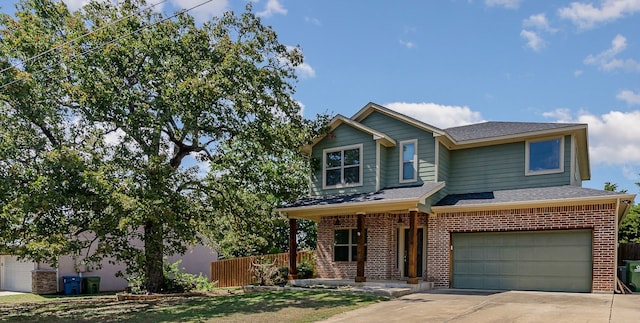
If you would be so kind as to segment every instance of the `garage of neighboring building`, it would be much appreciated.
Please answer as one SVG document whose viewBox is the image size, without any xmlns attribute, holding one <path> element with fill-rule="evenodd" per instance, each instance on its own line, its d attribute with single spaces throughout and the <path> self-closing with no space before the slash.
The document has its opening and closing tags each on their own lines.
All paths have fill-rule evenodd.
<svg viewBox="0 0 640 323">
<path fill-rule="evenodd" d="M 534 290 L 549 291 L 590 292 L 592 288 L 592 230 L 546 230 L 540 231 L 490 232 L 462 233 L 451 233 L 452 253 L 452 288 L 459 288 L 505 290 Z"/>
<path fill-rule="evenodd" d="M 33 262 L 27 262 L 19 261 L 16 256 L 2 255 L 0 258 L 0 290 L 27 292 L 32 292 L 32 272 L 35 267 Z"/>
</svg>

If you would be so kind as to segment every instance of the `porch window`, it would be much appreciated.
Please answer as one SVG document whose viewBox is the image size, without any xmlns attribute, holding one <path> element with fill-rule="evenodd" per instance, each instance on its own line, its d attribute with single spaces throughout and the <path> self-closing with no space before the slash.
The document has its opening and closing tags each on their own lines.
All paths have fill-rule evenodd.
<svg viewBox="0 0 640 323">
<path fill-rule="evenodd" d="M 531 141 L 526 141 L 525 171 L 525 175 L 535 175 L 556 173 L 560 173 L 564 171 L 564 141 L 562 137 Z"/>
<path fill-rule="evenodd" d="M 412 140 L 402 141 L 400 143 L 400 183 L 413 182 L 417 181 L 417 138 Z"/>
<path fill-rule="evenodd" d="M 357 229 L 338 229 L 334 231 L 334 261 L 357 261 Z M 365 236 L 365 261 L 367 254 L 367 232 L 366 228 L 364 232 Z"/>
<path fill-rule="evenodd" d="M 337 188 L 362 185 L 362 144 L 323 150 L 323 175 L 324 173 L 323 189 L 332 188 Z"/>
</svg>

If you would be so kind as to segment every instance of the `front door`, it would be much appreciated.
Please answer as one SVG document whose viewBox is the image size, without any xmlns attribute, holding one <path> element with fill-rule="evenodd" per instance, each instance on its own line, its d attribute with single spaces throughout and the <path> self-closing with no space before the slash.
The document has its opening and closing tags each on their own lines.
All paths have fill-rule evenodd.
<svg viewBox="0 0 640 323">
<path fill-rule="evenodd" d="M 423 256 L 424 232 L 423 228 L 418 228 L 417 231 L 417 276 L 422 278 L 423 270 Z M 410 229 L 405 227 L 403 234 L 404 238 L 402 258 L 403 260 L 403 276 L 406 277 L 408 276 L 408 265 L 409 261 L 408 256 Z"/>
</svg>

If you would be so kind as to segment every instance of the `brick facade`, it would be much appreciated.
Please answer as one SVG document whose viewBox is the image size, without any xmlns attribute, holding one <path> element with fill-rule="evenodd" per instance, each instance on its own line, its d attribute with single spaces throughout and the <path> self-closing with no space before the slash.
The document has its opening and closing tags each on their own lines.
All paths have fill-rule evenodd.
<svg viewBox="0 0 640 323">
<path fill-rule="evenodd" d="M 450 237 L 453 232 L 520 231 L 574 229 L 593 229 L 593 235 L 593 279 L 592 292 L 603 292 L 610 293 L 614 292 L 615 274 L 615 258 L 617 243 L 615 218 L 615 204 L 606 204 L 548 207 L 500 210 L 433 214 L 429 216 L 427 270 L 436 287 L 450 287 Z"/>
<path fill-rule="evenodd" d="M 483 232 L 588 229 L 593 230 L 593 275 L 592 292 L 613 292 L 615 280 L 616 228 L 616 204 L 606 204 L 529 208 L 482 211 L 430 214 L 419 213 L 419 227 L 427 226 L 427 265 L 422 276 L 425 280 L 433 281 L 436 287 L 450 287 L 450 241 L 451 233 L 460 232 Z M 368 233 L 367 242 L 367 260 L 365 264 L 365 277 L 369 280 L 398 280 L 402 279 L 397 263 L 397 243 L 398 227 L 408 227 L 409 214 L 381 214 L 366 214 L 365 225 Z M 356 275 L 356 262 L 333 262 L 334 229 L 347 229 L 356 227 L 356 215 L 323 217 L 318 225 L 317 269 L 319 278 L 336 278 L 353 279 Z M 336 218 L 340 224 L 335 225 Z"/>
<path fill-rule="evenodd" d="M 365 214 L 365 227 L 367 231 L 367 259 L 365 263 L 365 277 L 369 280 L 398 280 L 402 279 L 400 271 L 397 265 L 397 228 L 409 226 L 409 214 Z M 350 216 L 337 216 L 323 217 L 318 224 L 317 265 L 317 270 L 319 278 L 336 278 L 353 279 L 356 275 L 356 261 L 333 262 L 334 248 L 334 230 L 356 228 L 356 215 Z M 425 227 L 427 218 L 426 214 L 420 213 L 418 226 Z M 335 225 L 335 220 L 339 220 L 339 225 Z"/>
</svg>

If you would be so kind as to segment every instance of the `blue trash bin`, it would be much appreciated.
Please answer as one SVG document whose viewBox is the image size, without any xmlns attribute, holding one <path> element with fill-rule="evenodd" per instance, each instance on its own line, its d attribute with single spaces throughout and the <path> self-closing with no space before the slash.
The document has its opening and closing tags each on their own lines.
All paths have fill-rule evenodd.
<svg viewBox="0 0 640 323">
<path fill-rule="evenodd" d="M 63 276 L 63 280 L 64 292 L 65 295 L 79 295 L 81 290 L 81 277 L 77 276 Z"/>
</svg>

